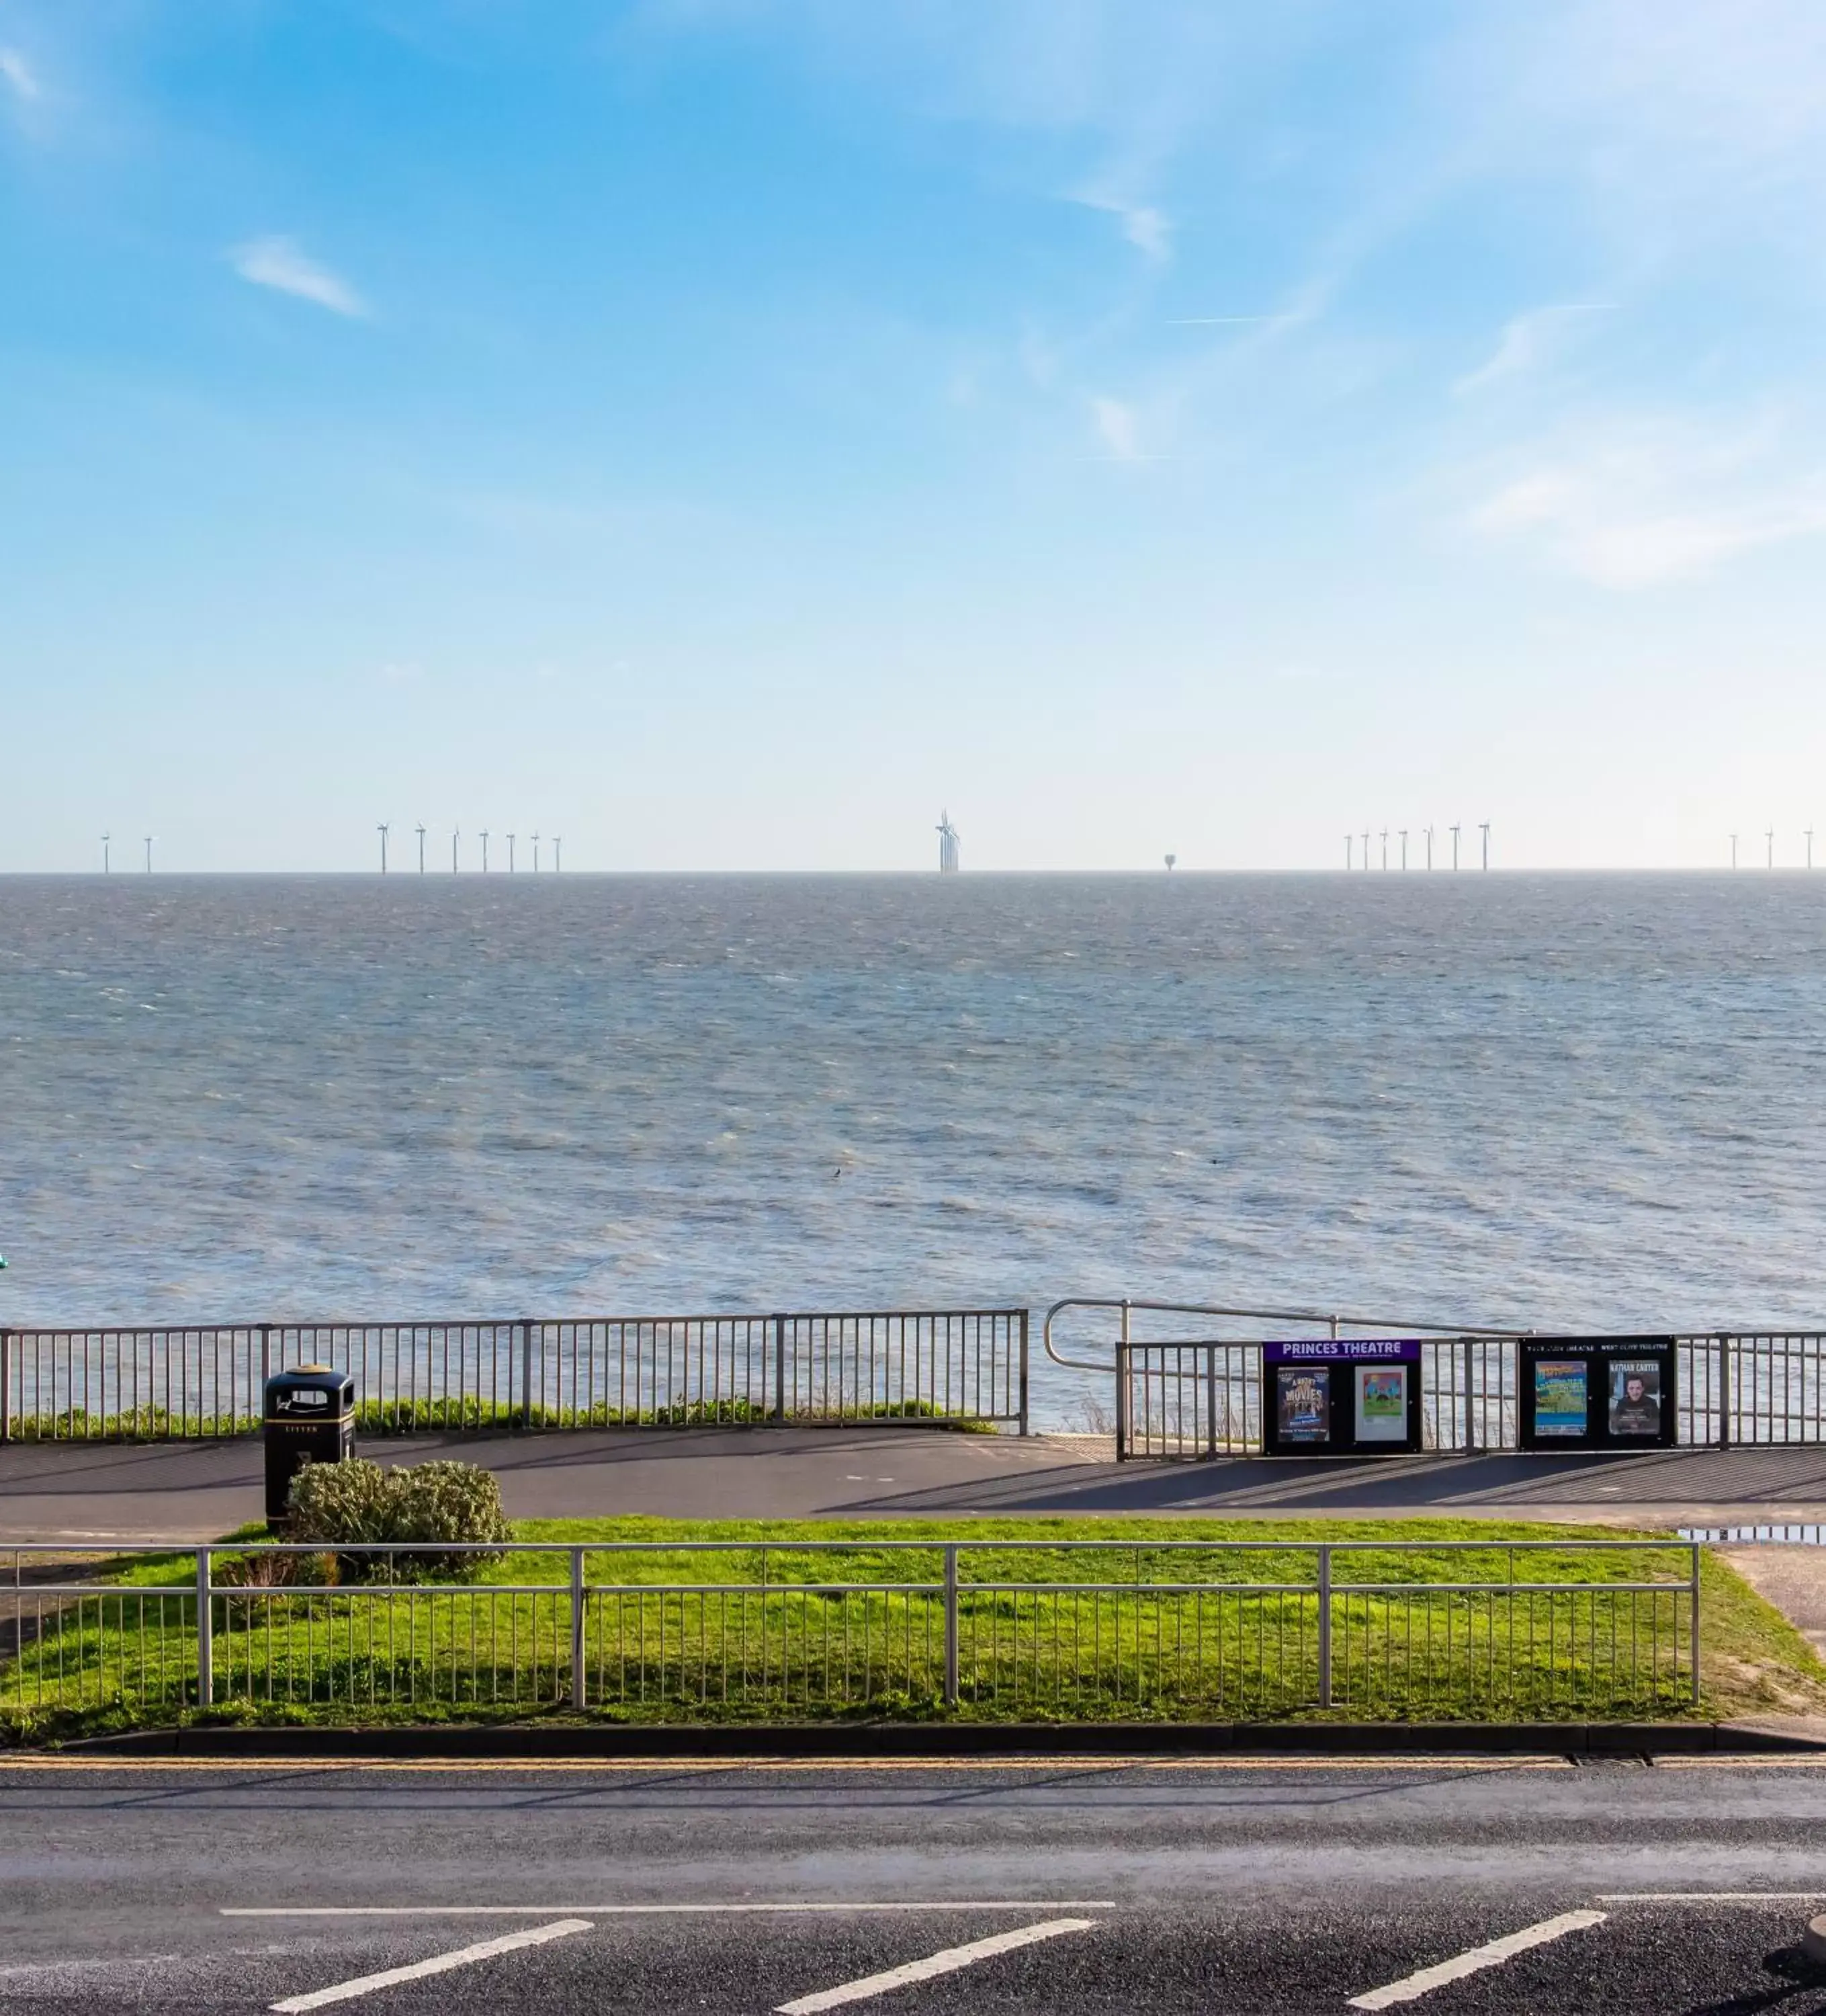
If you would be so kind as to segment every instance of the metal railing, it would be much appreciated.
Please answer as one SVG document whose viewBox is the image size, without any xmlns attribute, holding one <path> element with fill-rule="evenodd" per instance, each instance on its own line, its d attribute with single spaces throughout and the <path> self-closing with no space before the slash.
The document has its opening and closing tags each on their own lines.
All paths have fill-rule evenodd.
<svg viewBox="0 0 1826 2016">
<path fill-rule="evenodd" d="M 1826 1442 L 1826 1333 L 1814 1331 L 1720 1332 L 1682 1334 L 1677 1338 L 1680 1441 L 1722 1447 Z"/>
<path fill-rule="evenodd" d="M 1192 1341 L 1138 1343 L 1118 1341 L 1115 1347 L 1117 1460 L 1188 1458 L 1260 1453 L 1263 1448 L 1262 1342 Z M 1457 1337 L 1420 1340 L 1423 1449 L 1470 1452 L 1515 1447 L 1517 1424 L 1513 1381 L 1504 1381 L 1513 1347 L 1499 1337 Z"/>
<path fill-rule="evenodd" d="M 460 1549 L 369 1548 L 337 1558 L 297 1545 L 123 1550 L 84 1572 L 66 1547 L 13 1548 L 10 1587 L 0 1585 L 0 1727 L 66 1729 L 99 1714 L 156 1723 L 224 1704 L 345 1716 L 601 1710 L 623 1720 L 694 1722 L 954 1713 L 966 1718 L 1256 1719 L 1336 1711 L 1375 1718 L 1551 1719 L 1682 1712 L 1700 1701 L 1700 1546 L 1665 1540 L 1408 1543 L 938 1540 L 547 1545 L 480 1550 L 487 1582 L 451 1577 Z M 429 1564 L 446 1579 L 414 1579 Z"/>
<path fill-rule="evenodd" d="M 1289 1337 L 1378 1335 L 1420 1340 L 1423 1448 L 1440 1452 L 1510 1451 L 1519 1446 L 1518 1342 L 1529 1333 L 1479 1330 L 1308 1311 L 1252 1309 L 1073 1298 L 1052 1305 L 1042 1323 L 1042 1346 L 1052 1362 L 1114 1377 L 1117 1459 L 1195 1460 L 1263 1450 L 1262 1343 Z M 1676 1334 L 1677 1445 L 1718 1447 L 1826 1443 L 1826 1331 L 1715 1332 Z M 1055 1346 L 1054 1322 L 1067 1310 L 1104 1311 L 1119 1319 L 1106 1359 L 1066 1355 Z M 1137 1316 L 1210 1316 L 1259 1326 L 1249 1337 L 1139 1339 L 1133 1334 Z"/>
<path fill-rule="evenodd" d="M 1008 1308 L 981 1310 L 224 1325 L 160 1327 L 0 1330 L 0 1439 L 202 1438 L 247 1432 L 257 1424 L 264 1380 L 280 1370 L 317 1363 L 352 1373 L 357 1382 L 360 1427 L 369 1430 L 635 1427 L 968 1420 L 1028 1427 L 1027 1311 Z"/>
</svg>

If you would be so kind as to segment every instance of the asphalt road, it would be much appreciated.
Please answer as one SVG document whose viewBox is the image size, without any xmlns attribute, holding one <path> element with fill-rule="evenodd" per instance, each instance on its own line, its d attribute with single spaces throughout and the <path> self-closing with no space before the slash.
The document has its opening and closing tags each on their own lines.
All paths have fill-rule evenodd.
<svg viewBox="0 0 1826 2016">
<path fill-rule="evenodd" d="M 1003 2011 L 1293 2011 L 1389 2006 L 1437 2012 L 1614 2010 L 1785 2016 L 1826 2012 L 1826 1979 L 1798 1949 L 1806 1918 L 1826 1909 L 1826 1770 L 1806 1764 L 1134 1764 L 1062 1761 L 1030 1766 L 355 1768 L 0 1766 L 0 2008 L 545 2011 L 853 2010 L 909 2016 Z M 426 1964 L 501 1941 L 505 1946 L 430 1972 Z"/>
</svg>

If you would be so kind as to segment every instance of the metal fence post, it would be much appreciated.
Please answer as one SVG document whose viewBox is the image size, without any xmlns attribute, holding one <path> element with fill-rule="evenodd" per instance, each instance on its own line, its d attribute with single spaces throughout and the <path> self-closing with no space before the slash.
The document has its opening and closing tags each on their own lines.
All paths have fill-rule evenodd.
<svg viewBox="0 0 1826 2016">
<path fill-rule="evenodd" d="M 1467 1337 L 1463 1341 L 1464 1405 L 1463 1409 L 1464 1448 L 1468 1453 L 1476 1449 L 1472 1395 L 1473 1340 Z"/>
<path fill-rule="evenodd" d="M 197 1699 L 199 1707 L 213 1704 L 214 1696 L 212 1595 L 211 1591 L 211 1548 L 203 1545 L 196 1551 L 197 1658 Z"/>
<path fill-rule="evenodd" d="M 586 1593 L 584 1579 L 584 1549 L 579 1545 L 571 1550 L 571 1704 L 573 1710 L 581 1712 L 587 1707 L 587 1676 L 585 1640 Z"/>
<path fill-rule="evenodd" d="M 1701 1598 L 1700 1583 L 1702 1546 L 1695 1541 L 1691 1546 L 1690 1645 L 1691 1699 L 1695 1706 L 1699 1703 L 1701 1694 Z"/>
<path fill-rule="evenodd" d="M 786 1360 L 785 1316 L 776 1313 L 773 1317 L 775 1373 L 775 1397 L 774 1417 L 776 1421 L 783 1424 L 786 1418 Z"/>
<path fill-rule="evenodd" d="M 1727 1450 L 1731 1445 L 1731 1373 L 1732 1363 L 1731 1337 L 1729 1333 L 1721 1333 L 1718 1338 L 1719 1362 L 1718 1447 Z"/>
<path fill-rule="evenodd" d="M 0 1445 L 11 1441 L 13 1415 L 11 1370 L 12 1362 L 12 1330 L 7 1328 L 0 1328 Z"/>
<path fill-rule="evenodd" d="M 946 1705 L 954 1708 L 959 1701 L 959 1638 L 958 1546 L 948 1543 L 944 1549 L 944 1699 Z"/>
<path fill-rule="evenodd" d="M 1029 1337 L 1030 1312 L 1023 1307 L 1019 1313 L 1019 1435 L 1026 1438 L 1030 1433 L 1029 1381 Z"/>
<path fill-rule="evenodd" d="M 1218 1346 L 1213 1343 L 1207 1347 L 1207 1428 L 1206 1448 L 1208 1456 L 1215 1460 L 1218 1448 L 1217 1413 L 1217 1368 Z"/>
<path fill-rule="evenodd" d="M 521 1350 L 521 1425 L 524 1430 L 531 1431 L 533 1411 L 531 1367 L 532 1347 L 532 1323 L 530 1319 L 520 1319 L 519 1325 Z"/>
<path fill-rule="evenodd" d="M 1130 1437 L 1129 1409 L 1130 1375 L 1131 1318 L 1130 1301 L 1125 1296 L 1121 1303 L 1121 1329 L 1116 1353 L 1116 1460 L 1119 1463 L 1127 1460 Z"/>
<path fill-rule="evenodd" d="M 1333 1705 L 1332 1628 L 1332 1553 L 1330 1545 L 1321 1543 L 1318 1549 L 1318 1625 L 1317 1648 L 1320 1705 L 1328 1709 Z"/>
</svg>

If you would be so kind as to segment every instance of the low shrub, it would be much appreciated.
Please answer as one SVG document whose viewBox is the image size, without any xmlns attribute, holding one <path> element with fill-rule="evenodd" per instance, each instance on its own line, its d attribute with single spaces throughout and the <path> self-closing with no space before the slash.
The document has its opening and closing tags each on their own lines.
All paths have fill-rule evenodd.
<svg viewBox="0 0 1826 2016">
<path fill-rule="evenodd" d="M 289 1492 L 287 1537 L 334 1549 L 344 1581 L 391 1575 L 396 1581 L 446 1581 L 471 1576 L 487 1562 L 498 1560 L 509 1533 L 495 1477 L 477 1466 L 453 1461 L 386 1467 L 359 1459 L 339 1464 L 307 1464 L 294 1479 Z M 362 1552 L 364 1546 L 435 1546 L 438 1543 L 470 1543 L 463 1551 L 419 1553 L 391 1557 Z"/>
</svg>

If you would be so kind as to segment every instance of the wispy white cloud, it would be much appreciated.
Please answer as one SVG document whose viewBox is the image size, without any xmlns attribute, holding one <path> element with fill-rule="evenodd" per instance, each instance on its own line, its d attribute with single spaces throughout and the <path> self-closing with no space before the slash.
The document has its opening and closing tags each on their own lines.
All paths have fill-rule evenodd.
<svg viewBox="0 0 1826 2016">
<path fill-rule="evenodd" d="M 29 103 L 38 100 L 43 95 L 42 85 L 23 54 L 16 48 L 0 46 L 0 79 L 20 98 Z"/>
<path fill-rule="evenodd" d="M 1603 231 L 1627 258 L 1689 262 L 1702 246 L 1761 239 L 1800 240 L 1808 266 L 1818 264 L 1817 205 L 1826 187 L 1826 9 L 1810 0 L 1541 0 L 1528 8 L 1469 9 L 1452 57 L 1435 70 L 1451 117 L 1474 124 L 1461 145 L 1483 173 L 1519 173 L 1571 181 L 1579 193 L 1576 220 L 1584 235 Z"/>
<path fill-rule="evenodd" d="M 1133 408 L 1123 401 L 1102 395 L 1092 397 L 1091 405 L 1093 423 L 1103 448 L 1110 459 L 1129 463 L 1145 460 L 1141 450 L 1138 418 Z"/>
<path fill-rule="evenodd" d="M 1174 226 L 1166 213 L 1153 205 L 1124 200 L 1112 195 L 1098 192 L 1081 192 L 1073 195 L 1071 200 L 1084 207 L 1116 218 L 1125 239 L 1152 262 L 1163 265 L 1171 258 L 1174 247 Z"/>
<path fill-rule="evenodd" d="M 1453 389 L 1457 397 L 1471 396 L 1509 380 L 1526 376 L 1551 365 L 1576 343 L 1603 306 L 1596 303 L 1549 304 L 1515 317 L 1505 325 L 1494 351 L 1483 363 L 1456 381 Z"/>
<path fill-rule="evenodd" d="M 365 319 L 370 312 L 366 303 L 350 284 L 332 270 L 307 256 L 293 239 L 275 236 L 261 238 L 236 248 L 232 256 L 234 269 L 247 282 L 303 299 L 344 317 Z"/>
<path fill-rule="evenodd" d="M 1137 205 L 1121 211 L 1123 232 L 1128 242 L 1149 258 L 1163 263 L 1171 257 L 1173 247 L 1173 225 L 1163 212 L 1150 205 Z"/>
<path fill-rule="evenodd" d="M 1631 592 L 1704 577 L 1750 551 L 1826 534 L 1826 470 L 1786 466 L 1778 454 L 1784 430 L 1765 419 L 1747 423 L 1706 426 L 1684 420 L 1631 423 L 1583 430 L 1560 452 L 1541 455 L 1502 482 L 1472 513 L 1472 526 L 1486 536 L 1528 541 L 1555 566 L 1606 589 Z"/>
</svg>

